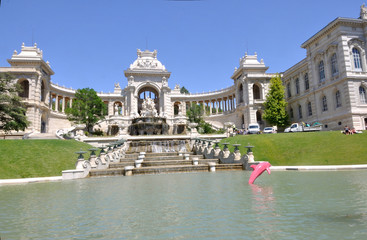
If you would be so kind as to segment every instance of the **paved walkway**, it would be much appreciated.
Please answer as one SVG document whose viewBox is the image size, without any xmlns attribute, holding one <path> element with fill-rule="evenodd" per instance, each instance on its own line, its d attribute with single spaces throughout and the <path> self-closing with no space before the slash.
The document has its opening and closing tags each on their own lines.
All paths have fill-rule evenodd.
<svg viewBox="0 0 367 240">
<path fill-rule="evenodd" d="M 62 180 L 62 176 L 55 176 L 53 177 L 47 177 L 33 178 L 29 178 L 11 179 L 0 179 L 0 186 L 5 185 L 18 184 L 22 184 L 40 182 L 57 181 L 58 181 Z"/>
<path fill-rule="evenodd" d="M 367 169 L 367 164 L 362 164 L 358 165 L 323 165 L 303 166 L 274 166 L 270 167 L 270 170 L 278 171 L 276 170 L 283 171 L 290 170 L 309 171 L 316 170 L 320 171 L 345 170 L 350 170 Z"/>
<path fill-rule="evenodd" d="M 303 171 L 327 171 L 346 170 L 350 170 L 367 169 L 367 164 L 363 164 L 359 165 L 325 165 L 303 166 L 272 166 L 270 169 L 273 171 L 286 171 L 290 170 Z M 49 177 L 33 178 L 9 179 L 0 179 L 0 186 L 5 185 L 18 184 L 22 184 L 40 182 L 56 181 L 60 181 L 62 180 L 62 176 L 57 176 L 53 177 Z"/>
</svg>

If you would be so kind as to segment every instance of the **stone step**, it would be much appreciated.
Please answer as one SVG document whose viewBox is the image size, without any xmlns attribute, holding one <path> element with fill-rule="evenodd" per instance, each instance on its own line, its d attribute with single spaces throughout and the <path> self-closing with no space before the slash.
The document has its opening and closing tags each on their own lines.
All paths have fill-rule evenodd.
<svg viewBox="0 0 367 240">
<path fill-rule="evenodd" d="M 174 156 L 146 156 L 144 159 L 144 161 L 157 160 L 170 160 L 183 159 L 186 157 L 182 156 L 177 156 L 178 155 Z M 191 159 L 195 157 L 197 157 L 199 159 L 203 159 L 203 155 L 190 155 L 189 158 Z"/>
<path fill-rule="evenodd" d="M 158 155 L 154 156 L 150 155 L 146 155 L 146 156 L 144 160 L 150 161 L 148 160 L 171 160 L 180 159 L 184 159 L 184 156 L 178 156 L 177 154 L 175 155 L 167 155 L 169 156 L 163 155 Z M 130 156 L 125 155 L 125 158 L 123 158 L 119 161 L 132 161 L 137 160 L 139 155 L 132 156 L 128 155 Z M 202 159 L 204 158 L 203 155 L 195 155 L 191 154 L 190 157 L 191 160 L 193 157 L 197 157 L 198 159 Z"/>
<path fill-rule="evenodd" d="M 149 156 L 178 156 L 178 153 L 177 152 L 173 152 L 157 153 L 152 153 L 146 152 L 146 156 L 148 157 Z M 129 157 L 134 157 L 139 155 L 139 153 L 136 153 L 126 152 L 126 156 Z M 186 153 L 193 154 L 193 152 L 192 152 L 188 152 Z"/>
<path fill-rule="evenodd" d="M 134 168 L 132 172 L 134 174 L 132 175 L 149 174 L 154 174 L 167 173 L 186 172 L 205 172 L 209 171 L 209 169 L 208 165 L 201 164 L 203 165 L 179 165 L 181 166 L 170 165 L 158 167 L 148 167 Z"/>
<path fill-rule="evenodd" d="M 146 167 L 151 166 L 156 166 L 173 165 L 192 165 L 192 160 L 160 160 L 148 161 L 144 160 L 142 164 L 142 166 Z M 220 161 L 217 159 L 202 159 L 197 162 L 200 164 L 206 164 L 209 162 L 213 162 L 217 163 Z"/>
<path fill-rule="evenodd" d="M 155 166 L 174 165 L 192 165 L 192 160 L 177 159 L 167 160 L 147 160 L 145 159 L 142 164 L 143 167 L 148 166 Z M 119 163 L 110 163 L 110 164 L 109 168 L 113 169 L 118 168 L 122 168 L 126 166 L 133 166 L 135 165 L 135 161 L 134 160 L 132 161 L 122 161 Z M 217 159 L 199 159 L 198 162 L 200 164 L 206 164 L 209 162 L 214 162 L 218 164 L 219 160 Z"/>
<path fill-rule="evenodd" d="M 58 139 L 56 135 L 55 134 L 47 133 L 33 133 L 27 136 L 29 137 L 26 138 L 31 139 Z"/>
<path fill-rule="evenodd" d="M 136 168 L 132 170 L 133 175 L 144 174 L 156 174 L 164 173 L 187 172 L 205 172 L 210 170 L 208 164 L 191 165 L 187 165 L 175 165 L 155 166 Z M 97 170 L 90 170 L 90 176 L 92 177 L 99 176 L 103 176 L 124 175 L 124 168 L 111 168 L 113 169 Z M 242 164 L 240 163 L 238 164 L 216 164 L 216 171 L 227 170 L 242 170 Z"/>
</svg>

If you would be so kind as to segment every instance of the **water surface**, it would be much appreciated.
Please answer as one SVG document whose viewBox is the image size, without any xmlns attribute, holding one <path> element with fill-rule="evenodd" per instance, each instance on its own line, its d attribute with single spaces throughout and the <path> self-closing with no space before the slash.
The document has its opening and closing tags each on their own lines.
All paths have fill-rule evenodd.
<svg viewBox="0 0 367 240">
<path fill-rule="evenodd" d="M 367 239 L 367 171 L 303 172 L 274 172 L 270 175 L 264 174 L 255 181 L 256 185 L 248 185 L 250 172 L 240 171 L 228 172 L 149 175 L 96 178 L 59 182 L 21 185 L 0 187 L 0 235 L 2 240 L 15 239 Z"/>
</svg>

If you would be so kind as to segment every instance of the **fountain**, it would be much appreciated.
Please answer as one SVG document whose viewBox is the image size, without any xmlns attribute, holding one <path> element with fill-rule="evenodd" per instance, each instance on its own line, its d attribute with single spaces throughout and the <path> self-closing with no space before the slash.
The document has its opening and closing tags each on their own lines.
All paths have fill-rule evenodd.
<svg viewBox="0 0 367 240">
<path fill-rule="evenodd" d="M 140 116 L 133 119 L 131 124 L 129 128 L 130 135 L 163 135 L 168 134 L 169 126 L 166 122 L 166 117 L 159 117 L 153 100 L 148 97 L 144 99 Z"/>
</svg>

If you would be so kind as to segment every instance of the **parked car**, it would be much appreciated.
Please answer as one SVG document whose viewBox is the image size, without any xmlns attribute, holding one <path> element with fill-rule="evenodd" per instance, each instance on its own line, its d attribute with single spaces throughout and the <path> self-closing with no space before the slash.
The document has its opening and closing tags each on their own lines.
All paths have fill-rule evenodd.
<svg viewBox="0 0 367 240">
<path fill-rule="evenodd" d="M 276 133 L 276 129 L 275 131 L 274 127 L 266 127 L 263 129 L 263 133 L 266 134 Z"/>
<path fill-rule="evenodd" d="M 248 134 L 259 134 L 260 132 L 260 128 L 259 124 L 255 123 L 256 124 L 249 124 L 248 127 Z"/>
<path fill-rule="evenodd" d="M 321 124 L 317 122 L 311 125 L 304 123 L 294 123 L 289 127 L 284 130 L 284 132 L 304 132 L 321 131 L 322 129 L 322 124 Z"/>
</svg>

